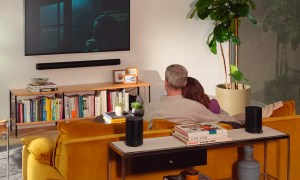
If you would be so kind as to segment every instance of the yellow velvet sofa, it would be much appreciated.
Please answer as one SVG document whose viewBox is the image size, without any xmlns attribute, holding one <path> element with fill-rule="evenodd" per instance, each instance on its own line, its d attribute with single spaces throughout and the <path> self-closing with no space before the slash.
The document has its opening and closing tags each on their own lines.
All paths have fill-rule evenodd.
<svg viewBox="0 0 300 180">
<path fill-rule="evenodd" d="M 99 123 L 87 121 L 75 121 L 71 122 L 62 122 L 58 124 L 59 135 L 56 141 L 47 138 L 29 137 L 22 139 L 23 143 L 22 164 L 22 174 L 24 180 L 64 179 L 73 180 L 81 180 L 85 179 L 89 180 L 98 179 L 104 180 L 108 178 L 107 167 L 107 157 L 108 143 L 114 141 L 124 140 L 125 136 L 125 128 L 124 124 L 115 124 L 107 125 Z M 295 115 L 295 109 L 289 109 L 288 111 L 280 112 L 281 110 L 274 112 L 274 116 L 281 116 L 263 119 L 263 125 L 279 130 L 290 135 L 291 143 L 291 159 L 290 174 L 291 180 L 296 180 L 300 179 L 300 171 L 298 170 L 300 166 L 300 115 Z M 211 149 L 207 150 L 207 165 L 199 166 L 195 168 L 213 179 L 222 179 L 231 177 L 236 175 L 236 163 L 239 158 L 238 147 L 223 147 L 225 148 Z M 285 180 L 287 175 L 286 144 L 286 140 L 273 141 L 268 143 L 268 173 L 281 180 Z M 148 123 L 144 122 L 144 138 L 167 136 L 171 135 L 174 124 L 163 120 L 155 120 L 153 123 L 153 130 L 147 130 Z M 140 180 L 160 180 L 166 175 L 178 174 L 183 170 L 181 169 L 163 171 L 138 174 L 129 174 L 125 179 Z M 263 159 L 264 149 L 263 144 L 255 144 L 254 155 L 255 159 L 259 161 L 261 165 L 262 172 L 264 164 Z M 116 161 L 112 159 L 111 166 L 111 179 L 116 180 L 121 179 L 120 174 L 120 167 Z M 230 129 L 230 125 L 222 124 L 226 128 Z"/>
</svg>

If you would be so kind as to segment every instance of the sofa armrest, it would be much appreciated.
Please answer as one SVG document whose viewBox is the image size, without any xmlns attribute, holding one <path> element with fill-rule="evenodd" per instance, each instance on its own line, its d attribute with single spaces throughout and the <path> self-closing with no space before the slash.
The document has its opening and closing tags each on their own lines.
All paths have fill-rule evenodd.
<svg viewBox="0 0 300 180">
<path fill-rule="evenodd" d="M 30 153 L 28 149 L 27 149 L 25 145 L 23 145 L 22 152 L 22 178 L 23 180 L 27 180 L 27 167 L 28 157 Z"/>
</svg>

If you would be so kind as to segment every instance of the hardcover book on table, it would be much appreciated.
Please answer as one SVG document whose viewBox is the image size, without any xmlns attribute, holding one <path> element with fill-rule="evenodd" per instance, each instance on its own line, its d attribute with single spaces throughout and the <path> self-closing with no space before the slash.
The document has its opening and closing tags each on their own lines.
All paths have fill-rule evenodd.
<svg viewBox="0 0 300 180">
<path fill-rule="evenodd" d="M 221 137 L 212 139 L 196 140 L 190 141 L 179 135 L 175 133 L 172 133 L 173 136 L 187 145 L 196 145 L 203 144 L 214 143 L 223 142 L 230 141 L 233 139 L 230 137 Z"/>
<path fill-rule="evenodd" d="M 176 129 L 174 133 L 180 136 L 189 141 L 195 141 L 202 140 L 213 139 L 217 138 L 228 137 L 228 134 L 226 133 L 211 134 L 207 135 L 197 135 L 193 134 L 191 135 L 187 135 L 177 130 Z"/>
<path fill-rule="evenodd" d="M 208 135 L 212 134 L 227 133 L 227 130 L 219 125 L 214 123 L 196 123 L 194 124 L 180 125 L 176 125 L 175 128 L 176 131 L 180 131 L 183 134 L 188 136 L 193 135 Z"/>
</svg>

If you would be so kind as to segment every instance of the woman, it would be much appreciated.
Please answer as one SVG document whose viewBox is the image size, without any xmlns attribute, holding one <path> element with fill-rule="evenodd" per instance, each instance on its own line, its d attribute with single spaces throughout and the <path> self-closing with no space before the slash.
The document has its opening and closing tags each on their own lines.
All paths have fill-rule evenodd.
<svg viewBox="0 0 300 180">
<path fill-rule="evenodd" d="M 182 90 L 182 94 L 184 98 L 190 99 L 198 102 L 202 104 L 213 113 L 218 114 L 220 113 L 220 108 L 219 104 L 216 99 L 214 99 L 210 100 L 208 96 L 208 95 L 205 94 L 204 89 L 198 80 L 194 78 L 190 77 L 188 77 L 187 80 L 187 82 L 185 86 Z"/>
</svg>

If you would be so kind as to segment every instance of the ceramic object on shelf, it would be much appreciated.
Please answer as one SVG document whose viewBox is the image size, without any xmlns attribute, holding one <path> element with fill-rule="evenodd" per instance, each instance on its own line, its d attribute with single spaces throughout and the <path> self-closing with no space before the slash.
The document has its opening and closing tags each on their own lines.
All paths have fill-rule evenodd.
<svg viewBox="0 0 300 180">
<path fill-rule="evenodd" d="M 49 78 L 32 78 L 31 81 L 33 84 L 44 85 L 48 82 Z"/>
<path fill-rule="evenodd" d="M 118 116 L 122 116 L 123 114 L 123 107 L 121 106 L 115 106 L 115 114 Z"/>
<path fill-rule="evenodd" d="M 136 116 L 143 117 L 144 113 L 144 109 L 132 109 L 132 112 L 134 116 Z"/>
</svg>

